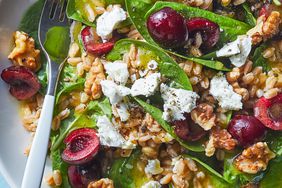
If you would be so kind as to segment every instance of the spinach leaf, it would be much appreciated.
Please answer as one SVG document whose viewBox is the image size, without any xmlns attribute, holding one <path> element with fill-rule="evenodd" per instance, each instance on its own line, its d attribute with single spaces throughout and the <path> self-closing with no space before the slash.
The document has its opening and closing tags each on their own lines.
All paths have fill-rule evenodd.
<svg viewBox="0 0 282 188">
<path fill-rule="evenodd" d="M 251 26 L 254 27 L 256 24 L 256 19 L 253 15 L 249 6 L 247 3 L 244 3 L 242 6 L 244 10 L 245 16 L 245 22 Z"/>
<path fill-rule="evenodd" d="M 138 98 L 134 98 L 139 105 L 147 112 L 161 125 L 164 130 L 168 133 L 184 147 L 189 150 L 197 152 L 201 152 L 204 151 L 203 144 L 204 143 L 197 142 L 193 142 L 189 143 L 184 141 L 177 136 L 174 131 L 171 125 L 162 118 L 162 116 L 163 112 L 159 109 L 149 104 Z"/>
<path fill-rule="evenodd" d="M 206 58 L 209 56 L 207 56 L 203 58 L 202 57 L 198 58 L 194 57 L 190 57 L 179 54 L 178 53 L 166 50 L 166 52 L 170 53 L 174 55 L 182 58 L 185 59 L 189 60 L 202 65 L 210 68 L 215 70 L 226 71 L 230 71 L 230 69 L 226 68 L 224 64 L 222 62 L 215 60 L 207 60 L 209 59 L 213 59 L 211 58 Z M 213 55 L 211 54 L 213 53 L 209 54 L 209 55 Z"/>
<path fill-rule="evenodd" d="M 122 158 L 115 160 L 109 171 L 108 175 L 110 179 L 114 180 L 114 185 L 115 187 L 126 188 L 133 188 L 140 187 L 149 180 L 143 170 L 141 172 L 137 166 L 137 162 L 139 159 L 141 154 L 140 150 L 137 150 L 132 153 L 130 157 L 126 158 Z"/>
<path fill-rule="evenodd" d="M 281 156 L 282 156 L 282 132 L 276 131 L 268 131 L 266 136 L 265 140 L 270 148 L 276 155 Z"/>
<path fill-rule="evenodd" d="M 96 126 L 96 116 L 99 116 L 106 115 L 110 118 L 112 113 L 111 110 L 111 106 L 108 99 L 106 98 L 100 101 L 92 101 L 88 104 L 87 108 L 84 113 L 77 115 L 73 113 L 68 118 L 63 121 L 61 125 L 60 132 L 55 139 L 55 140 L 51 148 L 51 150 L 57 150 L 61 145 L 66 136 L 72 131 L 79 128 L 95 128 Z"/>
<path fill-rule="evenodd" d="M 218 24 L 223 31 L 220 38 L 221 43 L 225 43 L 231 40 L 235 40 L 236 39 L 238 35 L 246 34 L 246 33 L 251 27 L 247 24 L 237 20 L 235 20 L 231 18 L 219 15 L 209 11 L 187 6 L 187 5 L 180 3 L 168 2 L 158 1 L 147 13 L 144 19 L 142 20 L 147 20 L 148 17 L 153 13 L 165 7 L 169 7 L 175 10 L 180 13 L 185 17 L 187 18 L 198 17 L 202 17 L 210 20 Z M 143 36 L 145 39 L 150 36 Z"/>
<path fill-rule="evenodd" d="M 53 151 L 52 150 L 50 155 L 52 159 L 52 164 L 53 170 L 59 170 L 61 172 L 62 180 L 62 185 L 59 187 L 66 188 L 71 188 L 71 185 L 69 184 L 68 175 L 68 165 L 62 160 L 61 155 L 61 150 L 59 149 L 57 150 Z"/>
<path fill-rule="evenodd" d="M 106 4 L 106 5 L 117 4 L 124 5 L 125 1 L 124 3 L 124 0 L 104 0 Z"/>
<path fill-rule="evenodd" d="M 184 89 L 191 90 L 192 90 L 192 87 L 190 82 L 186 74 L 172 58 L 166 53 L 158 48 L 158 47 L 154 46 L 142 41 L 138 41 L 129 39 L 125 39 L 117 42 L 113 50 L 107 55 L 107 59 L 111 61 L 120 60 L 122 59 L 124 53 L 128 52 L 131 44 L 133 44 L 139 47 L 149 51 L 156 55 L 158 59 L 159 60 L 156 60 L 159 64 L 160 73 L 171 80 L 176 85 Z"/>
<path fill-rule="evenodd" d="M 130 18 L 132 22 L 135 26 L 139 32 L 147 42 L 157 46 L 157 45 L 152 38 L 151 38 L 146 26 L 146 21 L 144 17 L 144 14 L 150 10 L 156 0 L 125 0 L 127 10 Z"/>
<path fill-rule="evenodd" d="M 57 26 L 50 29 L 49 29 L 46 35 L 46 40 L 44 44 L 44 47 L 48 53 L 51 59 L 57 63 L 60 63 L 64 61 L 68 54 L 68 51 L 70 43 L 70 39 L 69 34 L 70 32 L 69 27 L 59 27 Z"/>
<path fill-rule="evenodd" d="M 82 0 L 68 0 L 67 9 L 66 14 L 67 12 L 67 17 L 70 19 L 72 19 L 83 23 L 89 26 L 95 26 L 95 24 L 86 20 L 82 14 L 83 10 L 78 9 L 78 4 L 80 8 L 82 6 L 86 3 Z"/>
<path fill-rule="evenodd" d="M 271 68 L 267 61 L 263 56 L 263 51 L 268 47 L 264 44 L 261 45 L 255 49 L 252 59 L 254 68 L 255 67 L 260 66 L 262 67 L 264 71 L 270 71 L 271 69 Z"/>
<path fill-rule="evenodd" d="M 268 168 L 268 169 L 265 173 L 265 175 L 261 181 L 259 187 L 262 188 L 268 188 L 281 187 L 282 183 L 281 168 L 282 170 L 282 157 L 280 156 L 270 161 Z"/>
</svg>

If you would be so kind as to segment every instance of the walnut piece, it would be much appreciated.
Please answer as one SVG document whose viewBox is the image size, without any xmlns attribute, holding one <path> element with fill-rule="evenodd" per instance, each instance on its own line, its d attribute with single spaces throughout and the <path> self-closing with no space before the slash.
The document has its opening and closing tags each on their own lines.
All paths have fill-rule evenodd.
<svg viewBox="0 0 282 188">
<path fill-rule="evenodd" d="M 215 124 L 216 116 L 213 112 L 213 107 L 210 105 L 206 103 L 203 103 L 199 105 L 191 112 L 191 117 L 194 122 L 199 125 L 205 130 L 209 130 L 217 124 Z"/>
<path fill-rule="evenodd" d="M 265 15 L 260 16 L 257 20 L 256 26 L 247 32 L 247 36 L 248 35 L 252 37 L 252 42 L 253 44 L 257 44 L 264 40 L 264 41 L 271 38 L 279 32 L 279 26 L 281 22 L 281 20 L 280 13 L 276 11 L 272 11 L 268 17 L 267 16 L 267 19 Z"/>
<path fill-rule="evenodd" d="M 93 182 L 91 182 L 88 186 L 88 188 L 114 188 L 114 186 L 113 181 L 107 178 L 104 178 L 97 181 Z"/>
<path fill-rule="evenodd" d="M 16 31 L 14 35 L 15 45 L 15 46 L 11 53 L 9 54 L 8 58 L 13 61 L 14 65 L 24 66 L 35 72 L 35 71 L 39 70 L 41 66 L 40 61 L 40 50 L 36 49 L 35 48 L 35 43 L 34 39 L 24 32 Z"/>
<path fill-rule="evenodd" d="M 99 58 L 96 58 L 92 64 L 88 76 L 87 74 L 84 91 L 90 96 L 92 96 L 92 99 L 99 99 L 102 95 L 102 89 L 100 83 L 101 81 L 105 79 L 105 74 L 102 62 L 101 61 Z"/>
<path fill-rule="evenodd" d="M 234 164 L 238 170 L 242 171 L 243 172 L 251 174 L 255 174 L 259 172 L 259 171 L 263 171 L 266 170 L 269 161 L 275 157 L 275 154 L 270 150 L 265 142 L 259 142 L 249 147 L 242 152 L 242 154 L 235 159 Z"/>
<path fill-rule="evenodd" d="M 228 132 L 226 129 L 222 129 L 215 127 L 217 128 L 212 129 L 209 139 L 208 143 L 206 144 L 205 153 L 206 151 L 206 156 L 212 156 L 214 153 L 216 149 L 222 149 L 229 150 L 233 150 L 237 144 L 237 141 L 234 139 L 232 137 Z"/>
</svg>

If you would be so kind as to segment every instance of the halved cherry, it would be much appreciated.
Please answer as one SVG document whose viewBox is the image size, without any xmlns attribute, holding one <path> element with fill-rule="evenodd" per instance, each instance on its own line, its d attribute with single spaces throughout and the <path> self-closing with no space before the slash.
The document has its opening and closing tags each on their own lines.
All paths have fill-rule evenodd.
<svg viewBox="0 0 282 188">
<path fill-rule="evenodd" d="M 99 180 L 97 179 L 101 178 L 101 166 L 99 162 L 100 161 L 93 161 L 82 166 L 78 165 L 79 166 L 73 165 L 72 164 L 69 168 L 68 166 L 68 175 L 69 181 L 72 187 L 75 188 L 87 188 L 88 184 L 92 181 Z"/>
<path fill-rule="evenodd" d="M 106 54 L 110 52 L 113 49 L 114 45 L 114 41 L 104 42 L 106 43 L 101 43 L 98 36 L 93 31 L 91 27 L 85 27 L 81 32 L 81 39 L 82 39 L 85 50 L 89 53 L 97 56 L 101 56 Z"/>
<path fill-rule="evenodd" d="M 186 21 L 187 29 L 188 27 L 189 35 L 191 36 L 195 35 L 199 31 L 202 37 L 203 43 L 201 47 L 205 48 L 207 49 L 212 47 L 215 46 L 218 41 L 220 36 L 220 32 L 219 25 L 207 19 L 199 17 L 195 17 Z"/>
<path fill-rule="evenodd" d="M 62 155 L 62 159 L 66 162 L 70 164 L 84 164 L 92 160 L 93 158 L 98 152 L 100 144 L 99 139 L 97 135 L 95 130 L 88 128 L 82 128 L 73 131 L 65 138 L 64 143 L 66 144 L 66 148 L 63 152 Z"/>
<path fill-rule="evenodd" d="M 264 98 L 266 97 L 262 97 L 256 101 L 254 108 L 254 114 L 257 119 L 258 119 L 267 127 L 274 130 L 282 130 L 282 92 L 280 95 L 279 93 L 276 97 L 269 99 Z"/>
<path fill-rule="evenodd" d="M 30 98 L 36 94 L 39 90 L 41 86 L 37 78 L 37 77 L 32 71 L 25 67 L 21 66 L 12 66 L 8 68 L 3 70 L 1 74 L 1 77 L 6 83 L 10 85 L 10 94 L 19 100 L 26 100 Z"/>
<path fill-rule="evenodd" d="M 186 118 L 185 120 L 181 120 L 175 121 L 173 123 L 174 127 L 174 131 L 177 136 L 182 139 L 186 141 L 196 141 L 202 138 L 207 133 L 202 128 L 194 123 L 191 118 L 190 114 L 185 114 Z"/>
<path fill-rule="evenodd" d="M 232 119 L 229 124 L 227 129 L 234 139 L 238 140 L 239 144 L 243 146 L 249 146 L 262 139 L 266 132 L 266 129 L 260 121 L 256 118 L 252 116 L 244 115 L 237 115 L 232 118 Z"/>
<path fill-rule="evenodd" d="M 154 40 L 156 42 L 160 45 L 165 48 L 177 48 L 182 47 L 187 43 L 188 37 L 188 33 L 187 28 L 185 24 L 185 20 L 183 16 L 171 8 L 167 7 L 166 7 L 149 16 L 147 23 L 148 30 L 151 36 Z"/>
</svg>

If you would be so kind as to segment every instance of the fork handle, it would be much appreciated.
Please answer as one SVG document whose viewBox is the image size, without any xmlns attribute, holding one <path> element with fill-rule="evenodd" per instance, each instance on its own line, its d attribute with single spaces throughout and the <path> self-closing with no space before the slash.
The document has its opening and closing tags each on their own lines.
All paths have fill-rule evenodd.
<svg viewBox="0 0 282 188">
<path fill-rule="evenodd" d="M 55 97 L 51 95 L 46 95 L 44 101 L 40 117 L 35 135 L 29 156 L 27 162 L 21 188 L 39 188 L 41 184 L 43 173 L 42 169 L 44 169 L 46 158 L 48 147 L 52 121 L 53 117 L 53 113 L 55 100 Z"/>
</svg>

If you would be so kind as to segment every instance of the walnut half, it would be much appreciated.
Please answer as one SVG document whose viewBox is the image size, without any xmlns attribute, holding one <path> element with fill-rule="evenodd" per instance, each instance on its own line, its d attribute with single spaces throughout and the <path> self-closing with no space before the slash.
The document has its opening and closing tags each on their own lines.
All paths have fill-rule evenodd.
<svg viewBox="0 0 282 188">
<path fill-rule="evenodd" d="M 36 49 L 35 48 L 35 43 L 34 39 L 24 32 L 16 31 L 14 35 L 15 42 L 15 46 L 11 53 L 9 54 L 8 58 L 13 61 L 14 65 L 24 66 L 35 72 L 35 71 L 39 70 L 41 66 L 40 59 L 40 50 Z"/>
<path fill-rule="evenodd" d="M 215 124 L 216 116 L 213 112 L 213 107 L 210 105 L 206 103 L 203 103 L 199 105 L 191 112 L 191 117 L 194 122 L 199 125 L 205 130 L 209 130 L 217 124 Z"/>
<path fill-rule="evenodd" d="M 114 188 L 114 186 L 113 181 L 107 178 L 104 178 L 97 181 L 93 182 L 91 182 L 88 186 L 88 188 Z"/>
<path fill-rule="evenodd" d="M 234 160 L 234 164 L 237 169 L 243 172 L 251 174 L 255 174 L 259 172 L 259 171 L 263 171 L 266 170 L 269 161 L 275 157 L 275 155 L 269 148 L 265 142 L 259 142 L 244 150 L 241 155 L 240 155 Z"/>
</svg>

